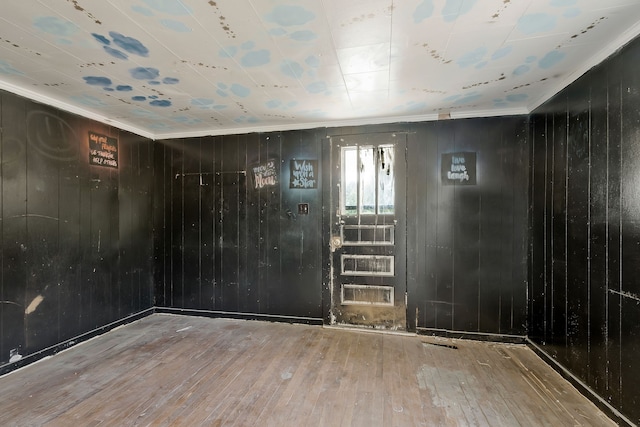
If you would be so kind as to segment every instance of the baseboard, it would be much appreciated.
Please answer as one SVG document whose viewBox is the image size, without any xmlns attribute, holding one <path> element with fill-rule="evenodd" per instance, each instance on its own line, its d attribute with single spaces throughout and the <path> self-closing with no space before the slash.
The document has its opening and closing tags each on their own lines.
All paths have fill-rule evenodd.
<svg viewBox="0 0 640 427">
<path fill-rule="evenodd" d="M 482 341 L 518 344 L 526 344 L 527 340 L 525 336 L 503 334 L 499 334 L 476 332 L 456 331 L 432 328 L 422 328 L 418 327 L 415 332 L 419 335 L 427 335 L 458 339 L 462 339 Z"/>
<path fill-rule="evenodd" d="M 637 425 L 626 417 L 593 390 L 585 383 L 573 374 L 531 339 L 527 338 L 526 343 L 534 352 L 565 379 L 571 383 L 580 393 L 591 401 L 610 418 L 620 425 L 636 426 Z"/>
<path fill-rule="evenodd" d="M 216 318 L 227 318 L 243 320 L 254 320 L 274 322 L 285 323 L 291 323 L 315 325 L 323 325 L 323 318 L 316 318 L 295 316 L 275 315 L 256 313 L 250 313 L 232 312 L 209 310 L 191 309 L 187 309 L 167 307 L 155 307 L 155 313 L 175 314 L 180 315 L 194 316 Z"/>
<path fill-rule="evenodd" d="M 46 357 L 48 357 L 107 332 L 125 324 L 130 323 L 148 316 L 154 313 L 155 309 L 152 307 L 100 327 L 41 350 L 25 356 L 17 361 L 0 366 L 0 376 L 4 375 L 38 361 Z"/>
</svg>

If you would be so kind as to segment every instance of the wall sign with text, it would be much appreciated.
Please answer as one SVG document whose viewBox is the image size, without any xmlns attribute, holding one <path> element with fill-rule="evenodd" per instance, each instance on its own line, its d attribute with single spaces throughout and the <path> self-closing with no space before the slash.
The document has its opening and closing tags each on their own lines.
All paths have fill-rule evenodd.
<svg viewBox="0 0 640 427">
<path fill-rule="evenodd" d="M 289 188 L 302 189 L 316 189 L 318 184 L 317 169 L 317 160 L 301 159 L 298 160 L 294 159 L 290 161 L 290 171 Z"/>
<path fill-rule="evenodd" d="M 441 179 L 443 185 L 476 185 L 476 152 L 459 152 L 457 153 L 448 153 L 442 154 L 441 171 Z"/>
<path fill-rule="evenodd" d="M 89 164 L 94 165 L 114 168 L 118 169 L 118 142 L 116 138 L 89 131 Z"/>
<path fill-rule="evenodd" d="M 254 180 L 254 189 L 260 189 L 266 187 L 276 186 L 279 182 L 278 177 L 279 172 L 278 169 L 278 164 L 276 160 L 271 159 L 259 164 L 252 167 L 253 176 Z"/>
</svg>

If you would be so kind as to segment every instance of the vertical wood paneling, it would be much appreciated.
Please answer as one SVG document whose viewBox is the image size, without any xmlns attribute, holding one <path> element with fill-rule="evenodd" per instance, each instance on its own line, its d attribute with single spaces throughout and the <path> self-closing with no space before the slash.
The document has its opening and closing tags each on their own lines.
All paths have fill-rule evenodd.
<svg viewBox="0 0 640 427">
<path fill-rule="evenodd" d="M 560 363 L 634 423 L 640 421 L 638 378 L 640 371 L 636 356 L 640 350 L 640 272 L 637 261 L 640 257 L 640 182 L 637 171 L 640 167 L 640 97 L 640 81 L 633 65 L 640 51 L 640 41 L 636 40 L 581 78 L 536 111 L 531 118 L 536 124 L 531 138 L 536 145 L 532 176 L 536 177 L 531 186 L 532 242 L 530 280 L 530 336 Z M 552 120 L 554 124 L 548 148 L 543 150 L 538 145 L 538 125 Z M 541 199 L 553 202 L 553 211 L 540 208 Z M 547 239 L 549 223 L 553 227 L 551 240 Z M 550 260 L 554 274 L 546 275 Z M 551 171 L 546 167 L 550 162 L 554 165 Z M 539 302 L 543 299 L 548 302 L 543 307 Z M 547 299 L 549 288 L 553 299 Z"/>
<path fill-rule="evenodd" d="M 25 357 L 121 319 L 151 306 L 152 249 L 151 192 L 152 162 L 150 156 L 150 142 L 138 137 L 2 92 L 0 96 L 0 122 L 2 126 L 0 153 L 0 183 L 1 190 L 0 233 L 2 237 L 0 297 L 0 364 Z M 119 141 L 119 170 L 89 166 L 88 131 L 116 137 Z"/>
</svg>

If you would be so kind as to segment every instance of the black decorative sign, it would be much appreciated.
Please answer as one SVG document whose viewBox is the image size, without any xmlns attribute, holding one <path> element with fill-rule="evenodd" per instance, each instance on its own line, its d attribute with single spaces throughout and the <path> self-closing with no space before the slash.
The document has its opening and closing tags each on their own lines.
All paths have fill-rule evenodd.
<svg viewBox="0 0 640 427">
<path fill-rule="evenodd" d="M 294 160 L 290 160 L 290 173 L 289 188 L 304 189 L 316 189 L 318 184 L 317 169 L 317 160 L 300 159 L 300 160 L 292 159 Z"/>
<path fill-rule="evenodd" d="M 476 185 L 476 152 L 459 152 L 457 153 L 447 153 L 442 155 L 441 172 L 442 185 Z"/>
<path fill-rule="evenodd" d="M 96 133 L 89 131 L 89 162 L 91 165 L 95 165 L 114 168 L 118 169 L 118 143 L 116 138 Z"/>
<path fill-rule="evenodd" d="M 260 189 L 264 187 L 276 186 L 279 182 L 278 177 L 278 172 L 277 161 L 271 159 L 259 164 L 252 167 L 254 182 L 254 189 Z"/>
</svg>

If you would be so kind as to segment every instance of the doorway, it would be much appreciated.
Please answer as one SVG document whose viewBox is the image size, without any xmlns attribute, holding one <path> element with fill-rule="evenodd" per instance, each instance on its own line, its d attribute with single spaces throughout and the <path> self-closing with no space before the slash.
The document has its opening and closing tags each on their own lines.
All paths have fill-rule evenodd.
<svg viewBox="0 0 640 427">
<path fill-rule="evenodd" d="M 406 330 L 406 133 L 376 133 L 331 137 L 331 225 L 330 229 L 331 297 L 331 324 L 391 330 Z"/>
</svg>

